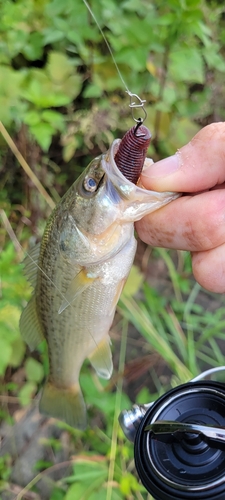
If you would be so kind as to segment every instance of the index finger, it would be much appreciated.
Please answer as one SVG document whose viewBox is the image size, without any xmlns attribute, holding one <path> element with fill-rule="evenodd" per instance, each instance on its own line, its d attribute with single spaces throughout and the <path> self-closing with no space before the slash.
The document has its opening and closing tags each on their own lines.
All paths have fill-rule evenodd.
<svg viewBox="0 0 225 500">
<path fill-rule="evenodd" d="M 158 191 L 178 191 L 190 193 L 209 189 L 218 184 L 222 184 L 225 180 L 225 121 L 208 125 L 195 135 L 193 139 L 186 145 L 179 149 L 175 155 L 155 163 L 150 166 L 143 171 L 141 177 L 141 182 L 145 188 Z"/>
</svg>

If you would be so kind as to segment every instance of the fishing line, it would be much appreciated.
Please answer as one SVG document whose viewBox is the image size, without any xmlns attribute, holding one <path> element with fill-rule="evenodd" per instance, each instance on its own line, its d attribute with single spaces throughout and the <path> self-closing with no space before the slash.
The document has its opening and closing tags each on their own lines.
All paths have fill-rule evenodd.
<svg viewBox="0 0 225 500">
<path fill-rule="evenodd" d="M 101 34 L 110 54 L 118 74 L 125 89 L 130 99 L 129 107 L 131 108 L 132 116 L 133 120 L 139 125 L 144 122 L 147 116 L 147 113 L 144 107 L 146 101 L 141 99 L 137 94 L 131 92 L 128 87 L 123 77 L 115 58 L 114 54 L 110 45 L 98 21 L 87 0 L 82 0 L 91 15 L 97 26 Z M 142 108 L 145 117 L 136 119 L 134 115 L 134 108 Z M 107 490 L 107 500 L 111 496 L 112 490 Z M 115 384 L 118 394 L 118 390 L 122 388 L 116 382 Z M 124 341 L 122 336 L 122 346 L 127 339 L 127 334 Z M 112 456 L 114 449 L 112 445 L 111 454 Z M 114 424 L 115 426 L 115 419 Z"/>
<path fill-rule="evenodd" d="M 90 13 L 96 24 L 103 38 L 111 56 L 114 64 L 116 68 L 118 74 L 125 88 L 128 95 L 133 95 L 129 90 L 124 79 L 117 63 L 111 47 L 100 25 L 95 15 L 87 1 L 88 0 L 83 0 L 83 2 Z"/>
<path fill-rule="evenodd" d="M 124 79 L 117 63 L 111 47 L 97 19 L 95 15 L 87 1 L 88 0 L 83 0 L 84 4 L 88 10 L 96 24 L 101 34 L 110 54 L 118 74 L 123 85 L 126 91 L 130 98 L 130 102 L 129 106 L 132 110 L 132 118 L 138 123 L 140 119 L 136 120 L 133 114 L 133 108 L 142 108 L 144 113 L 144 120 L 146 116 L 146 112 L 144 106 L 145 100 L 142 100 L 138 95 L 131 92 L 128 87 Z M 33 258 L 29 253 L 25 251 L 20 243 L 16 237 L 19 246 L 23 252 L 30 260 L 34 265 L 51 284 L 58 292 L 62 298 L 68 303 L 68 307 L 72 307 L 72 303 L 68 301 L 62 292 L 57 286 L 54 282 L 45 272 Z M 98 345 L 93 335 L 91 336 L 97 348 Z M 53 208 L 54 204 L 51 199 L 51 204 L 48 200 L 50 207 Z M 9 138 L 7 139 L 5 138 L 9 146 Z M 15 149 L 13 151 L 16 157 Z M 33 292 L 35 294 L 35 288 Z M 105 362 L 105 366 L 107 367 Z"/>
<path fill-rule="evenodd" d="M 139 123 L 143 123 L 147 117 L 147 113 L 144 107 L 146 100 L 142 100 L 137 94 L 131 92 L 128 87 L 123 77 L 115 58 L 114 54 L 110 45 L 97 19 L 95 15 L 87 1 L 88 0 L 83 0 L 83 2 L 90 13 L 96 24 L 102 36 L 110 54 L 112 58 L 112 59 L 122 83 L 126 90 L 126 92 L 129 96 L 130 98 L 130 102 L 129 106 L 132 110 L 132 117 L 135 122 Z M 144 114 L 144 118 L 135 118 L 133 110 L 137 108 L 142 108 Z M 134 98 L 134 100 L 131 99 Z"/>
</svg>

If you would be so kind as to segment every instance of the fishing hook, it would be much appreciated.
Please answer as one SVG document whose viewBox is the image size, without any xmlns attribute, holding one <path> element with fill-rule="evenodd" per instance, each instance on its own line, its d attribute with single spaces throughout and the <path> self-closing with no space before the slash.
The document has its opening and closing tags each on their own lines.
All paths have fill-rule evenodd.
<svg viewBox="0 0 225 500">
<path fill-rule="evenodd" d="M 137 94 L 132 93 L 128 90 L 126 91 L 130 98 L 130 102 L 129 106 L 132 110 L 132 117 L 134 121 L 138 124 L 137 127 L 144 122 L 147 116 L 147 113 L 144 107 L 146 100 L 142 100 Z M 140 118 L 136 119 L 134 115 L 133 109 L 137 109 L 135 108 L 142 108 L 144 114 L 144 118 Z M 133 102 L 133 98 L 135 98 L 135 99 Z"/>
</svg>

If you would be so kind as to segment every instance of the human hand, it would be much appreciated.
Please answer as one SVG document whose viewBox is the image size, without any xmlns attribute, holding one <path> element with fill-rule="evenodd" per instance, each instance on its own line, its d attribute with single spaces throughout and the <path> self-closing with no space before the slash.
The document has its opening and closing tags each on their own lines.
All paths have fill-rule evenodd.
<svg viewBox="0 0 225 500">
<path fill-rule="evenodd" d="M 225 123 L 221 122 L 209 125 L 201 130 L 188 144 L 184 146 L 174 155 L 150 166 L 141 174 L 141 182 L 145 188 L 158 191 L 177 191 L 185 194 L 159 210 L 148 215 L 136 223 L 136 229 L 141 239 L 152 246 L 186 250 L 191 251 L 193 272 L 197 281 L 205 288 L 211 291 L 219 293 L 225 292 L 225 149 Z"/>
</svg>

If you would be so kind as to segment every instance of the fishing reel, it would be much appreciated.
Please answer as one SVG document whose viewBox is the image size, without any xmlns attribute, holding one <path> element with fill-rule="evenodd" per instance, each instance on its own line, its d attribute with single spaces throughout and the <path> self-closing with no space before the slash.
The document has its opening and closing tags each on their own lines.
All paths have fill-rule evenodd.
<svg viewBox="0 0 225 500">
<path fill-rule="evenodd" d="M 134 405 L 130 411 L 123 410 L 119 417 L 119 422 L 126 437 L 134 443 L 134 455 L 136 468 L 143 485 L 155 500 L 225 500 L 225 383 L 201 380 L 217 371 L 225 370 L 225 366 L 206 371 L 191 381 L 167 392 L 155 402 L 140 406 Z"/>
</svg>

